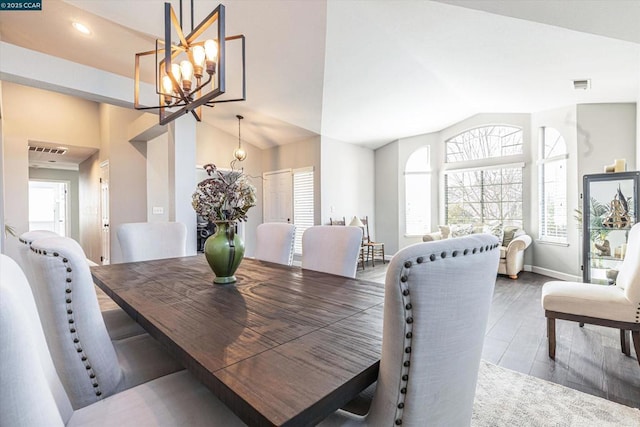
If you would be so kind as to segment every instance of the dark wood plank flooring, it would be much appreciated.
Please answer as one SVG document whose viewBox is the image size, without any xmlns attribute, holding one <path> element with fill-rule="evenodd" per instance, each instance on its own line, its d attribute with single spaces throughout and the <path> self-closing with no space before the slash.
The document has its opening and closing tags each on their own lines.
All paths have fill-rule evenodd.
<svg viewBox="0 0 640 427">
<path fill-rule="evenodd" d="M 548 358 L 546 332 L 546 322 L 540 301 L 542 285 L 553 278 L 529 272 L 521 272 L 517 281 L 498 275 L 484 344 L 483 359 L 503 367 L 540 378 L 629 406 L 640 408 L 640 366 L 632 345 L 631 357 L 627 357 L 620 351 L 619 330 L 590 325 L 580 328 L 576 322 L 556 320 L 557 349 L 555 361 Z M 379 282 L 384 282 L 387 265 L 376 262 L 375 268 L 368 264 L 365 269 L 358 268 L 357 278 Z"/>
</svg>

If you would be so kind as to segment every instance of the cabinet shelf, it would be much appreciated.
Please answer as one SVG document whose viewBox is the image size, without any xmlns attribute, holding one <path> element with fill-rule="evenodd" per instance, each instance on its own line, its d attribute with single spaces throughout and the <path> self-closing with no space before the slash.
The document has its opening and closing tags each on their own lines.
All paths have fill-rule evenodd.
<svg viewBox="0 0 640 427">
<path fill-rule="evenodd" d="M 619 254 L 624 254 L 630 228 L 637 222 L 640 194 L 640 171 L 585 175 L 583 179 L 583 281 L 587 283 L 608 284 L 615 284 L 614 280 L 607 277 L 607 271 L 618 269 L 623 260 Z M 606 239 L 611 255 L 599 255 L 595 247 L 596 243 L 600 244 Z M 626 224 L 620 228 L 600 225 L 604 219 L 613 224 Z M 626 204 L 627 210 L 623 210 Z"/>
</svg>

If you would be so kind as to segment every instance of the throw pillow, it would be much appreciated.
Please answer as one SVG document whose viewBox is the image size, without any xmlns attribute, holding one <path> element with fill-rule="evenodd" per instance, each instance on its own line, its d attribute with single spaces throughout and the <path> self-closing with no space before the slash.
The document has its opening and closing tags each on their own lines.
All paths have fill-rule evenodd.
<svg viewBox="0 0 640 427">
<path fill-rule="evenodd" d="M 473 233 L 473 225 L 471 224 L 459 224 L 455 225 L 451 225 L 450 227 L 451 231 L 451 237 L 455 238 L 456 237 L 460 237 L 469 235 Z"/>
<path fill-rule="evenodd" d="M 516 233 L 519 229 L 519 227 L 517 226 L 505 226 L 504 229 L 504 234 L 503 241 L 502 245 L 506 247 L 510 244 L 512 240 L 516 237 Z"/>
<path fill-rule="evenodd" d="M 450 232 L 450 227 L 447 225 L 440 225 L 438 226 L 443 240 L 449 238 Z"/>
<path fill-rule="evenodd" d="M 498 238 L 499 242 L 503 242 L 504 236 L 504 229 L 502 223 L 493 223 L 495 224 L 490 224 L 486 225 L 484 232 L 488 234 L 492 234 Z"/>
</svg>

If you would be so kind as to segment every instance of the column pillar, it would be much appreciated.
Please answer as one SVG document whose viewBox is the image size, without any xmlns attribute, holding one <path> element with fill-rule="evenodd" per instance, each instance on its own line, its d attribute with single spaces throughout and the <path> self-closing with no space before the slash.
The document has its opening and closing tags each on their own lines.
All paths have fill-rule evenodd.
<svg viewBox="0 0 640 427">
<path fill-rule="evenodd" d="M 169 126 L 168 148 L 169 152 L 169 220 L 185 223 L 187 230 L 187 255 L 195 255 L 197 251 L 197 225 L 196 214 L 191 205 L 192 195 L 196 187 L 196 121 L 191 114 L 185 114 L 172 122 Z"/>
</svg>

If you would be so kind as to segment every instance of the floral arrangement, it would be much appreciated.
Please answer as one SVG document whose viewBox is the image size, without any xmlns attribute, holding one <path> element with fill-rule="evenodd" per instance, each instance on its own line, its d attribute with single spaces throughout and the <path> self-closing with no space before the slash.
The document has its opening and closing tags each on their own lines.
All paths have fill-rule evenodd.
<svg viewBox="0 0 640 427">
<path fill-rule="evenodd" d="M 192 205 L 197 214 L 211 222 L 230 221 L 247 221 L 247 211 L 256 204 L 256 191 L 249 179 L 242 171 L 233 170 L 229 171 L 221 171 L 213 164 L 206 164 L 204 168 L 210 177 L 200 182 L 192 196 Z"/>
</svg>

